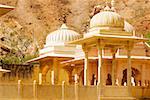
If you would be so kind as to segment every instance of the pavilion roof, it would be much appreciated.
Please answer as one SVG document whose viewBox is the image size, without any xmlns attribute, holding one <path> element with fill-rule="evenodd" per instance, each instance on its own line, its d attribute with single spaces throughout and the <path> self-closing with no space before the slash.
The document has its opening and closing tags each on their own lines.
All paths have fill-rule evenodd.
<svg viewBox="0 0 150 100">
<path fill-rule="evenodd" d="M 44 59 L 52 59 L 57 58 L 65 60 L 66 59 L 70 59 L 74 57 L 70 56 L 65 55 L 67 56 L 58 54 L 51 55 L 53 54 L 49 55 L 48 54 L 46 55 L 40 55 L 39 57 L 35 58 L 32 59 L 27 61 L 26 63 L 36 62 Z"/>
<path fill-rule="evenodd" d="M 73 64 L 77 64 L 83 62 L 84 62 L 84 58 L 77 58 L 69 60 L 65 61 L 62 61 L 61 64 L 67 64 L 68 63 Z M 143 61 L 144 60 L 150 60 L 150 57 L 144 56 L 131 56 L 131 59 L 135 60 L 139 60 Z M 127 59 L 127 56 L 116 56 L 116 59 Z M 112 57 L 113 56 L 103 56 L 103 59 L 110 59 L 111 61 Z M 89 57 L 89 61 L 90 59 L 91 61 L 94 60 L 98 60 L 98 57 Z"/>
<path fill-rule="evenodd" d="M 67 43 L 72 44 L 77 44 L 81 45 L 85 44 L 90 45 L 94 45 L 95 44 L 96 46 L 97 41 L 100 40 L 104 41 L 103 44 L 108 45 L 120 45 L 127 44 L 128 41 L 134 42 L 135 43 L 140 42 L 144 42 L 149 40 L 150 39 L 140 37 L 132 36 L 125 36 L 111 35 L 96 34 L 86 37 L 82 38 L 81 39 L 69 42 Z"/>
</svg>

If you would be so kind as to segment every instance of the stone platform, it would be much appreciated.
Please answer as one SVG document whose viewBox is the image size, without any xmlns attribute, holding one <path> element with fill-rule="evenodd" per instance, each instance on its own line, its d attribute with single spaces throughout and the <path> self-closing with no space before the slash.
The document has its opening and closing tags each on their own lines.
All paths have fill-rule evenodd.
<svg viewBox="0 0 150 100">
<path fill-rule="evenodd" d="M 0 84 L 0 100 L 150 100 L 150 88 L 148 87 L 131 87 L 117 86 L 111 87 L 113 86 L 106 86 L 101 88 L 97 86 L 82 86 L 74 85 L 70 86 L 64 85 L 55 85 L 57 86 L 47 85 L 29 84 Z"/>
</svg>

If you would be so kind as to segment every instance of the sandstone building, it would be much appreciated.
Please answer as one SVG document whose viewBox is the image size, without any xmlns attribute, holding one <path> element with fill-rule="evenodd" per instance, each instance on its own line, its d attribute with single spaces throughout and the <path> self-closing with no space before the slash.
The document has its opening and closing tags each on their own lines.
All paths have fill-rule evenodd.
<svg viewBox="0 0 150 100">
<path fill-rule="evenodd" d="M 40 57 L 36 58 L 29 61 L 30 62 L 40 61 L 40 76 L 42 83 L 61 84 L 63 80 L 68 84 L 72 84 L 76 81 L 81 85 L 101 84 L 102 85 L 134 85 L 144 86 L 149 84 L 150 80 L 148 74 L 149 70 L 149 46 L 146 42 L 147 40 L 141 35 L 136 34 L 136 31 L 132 25 L 130 24 L 116 12 L 115 7 L 115 2 L 112 0 L 111 5 L 106 4 L 105 8 L 94 15 L 91 19 L 90 24 L 90 28 L 88 32 L 82 35 L 81 35 L 69 28 L 64 24 L 57 30 L 49 34 L 46 39 L 46 43 L 43 49 L 40 50 Z"/>
</svg>

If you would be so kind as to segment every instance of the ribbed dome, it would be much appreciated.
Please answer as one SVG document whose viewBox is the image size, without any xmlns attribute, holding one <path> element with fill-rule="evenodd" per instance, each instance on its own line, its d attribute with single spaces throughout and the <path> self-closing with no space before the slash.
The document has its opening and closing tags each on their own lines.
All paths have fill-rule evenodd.
<svg viewBox="0 0 150 100">
<path fill-rule="evenodd" d="M 58 44 L 63 43 L 70 41 L 76 40 L 80 38 L 81 36 L 81 35 L 74 31 L 69 29 L 68 28 L 66 25 L 67 24 L 63 24 L 60 29 L 57 30 L 49 34 L 46 39 L 46 46 L 54 44 Z"/>
<path fill-rule="evenodd" d="M 90 22 L 90 28 L 97 27 L 101 27 L 105 29 L 105 27 L 119 28 L 123 29 L 124 27 L 124 19 L 117 13 L 113 11 L 108 7 L 108 6 L 104 9 L 105 10 L 93 16 Z"/>
<path fill-rule="evenodd" d="M 134 27 L 132 25 L 125 21 L 123 17 L 122 17 L 117 13 L 116 12 L 114 5 L 114 0 L 112 0 L 111 5 L 111 9 L 108 4 L 106 6 L 103 11 L 100 12 L 93 16 L 90 22 L 90 28 L 88 32 L 86 33 L 88 34 L 84 34 L 84 37 L 88 37 L 94 35 L 94 34 L 109 35 L 127 36 L 132 36 L 134 31 Z"/>
</svg>

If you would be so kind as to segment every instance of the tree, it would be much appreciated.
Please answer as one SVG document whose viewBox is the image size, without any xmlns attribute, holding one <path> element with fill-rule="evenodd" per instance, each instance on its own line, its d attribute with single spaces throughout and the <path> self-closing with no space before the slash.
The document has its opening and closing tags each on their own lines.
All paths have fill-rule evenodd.
<svg viewBox="0 0 150 100">
<path fill-rule="evenodd" d="M 149 31 L 145 36 L 146 38 L 150 39 L 150 33 Z M 150 46 L 150 40 L 146 43 L 148 43 Z"/>
</svg>

